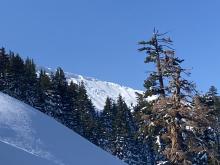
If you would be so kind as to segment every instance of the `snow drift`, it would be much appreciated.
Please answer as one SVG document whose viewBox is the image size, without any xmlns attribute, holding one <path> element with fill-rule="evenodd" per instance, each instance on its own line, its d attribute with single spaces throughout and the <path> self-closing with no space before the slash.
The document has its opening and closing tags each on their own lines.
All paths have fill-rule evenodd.
<svg viewBox="0 0 220 165">
<path fill-rule="evenodd" d="M 29 164 L 33 165 L 37 164 L 46 165 L 93 165 L 121 165 L 125 163 L 117 159 L 106 152 L 100 149 L 83 138 L 67 128 L 57 122 L 53 119 L 45 115 L 37 110 L 11 97 L 0 92 L 0 152 L 1 150 L 0 159 L 0 164 L 14 165 L 19 163 L 20 164 Z"/>
</svg>

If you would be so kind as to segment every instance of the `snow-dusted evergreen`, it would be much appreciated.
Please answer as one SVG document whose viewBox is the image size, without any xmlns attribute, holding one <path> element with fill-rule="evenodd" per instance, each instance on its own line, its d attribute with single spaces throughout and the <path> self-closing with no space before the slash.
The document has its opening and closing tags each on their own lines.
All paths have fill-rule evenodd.
<svg viewBox="0 0 220 165">
<path fill-rule="evenodd" d="M 219 141 L 218 137 L 219 131 L 219 107 L 213 106 L 216 101 L 215 97 L 216 91 L 212 89 L 205 98 L 201 98 L 195 89 L 195 85 L 190 81 L 186 79 L 186 75 L 190 75 L 188 71 L 182 67 L 183 60 L 177 57 L 173 48 L 172 49 L 173 41 L 164 33 L 160 33 L 155 29 L 151 40 L 138 42 L 141 46 L 140 51 L 144 51 L 147 54 L 145 63 L 153 63 L 155 68 L 148 76 L 145 82 L 146 91 L 142 98 L 154 95 L 159 95 L 158 99 L 157 99 L 149 105 L 142 106 L 139 112 L 142 117 L 140 121 L 139 128 L 140 135 L 145 134 L 149 144 L 153 142 L 157 144 L 152 147 L 156 156 L 156 160 L 160 165 L 162 160 L 166 164 L 205 164 L 219 164 L 220 162 L 218 146 L 219 148 Z"/>
</svg>

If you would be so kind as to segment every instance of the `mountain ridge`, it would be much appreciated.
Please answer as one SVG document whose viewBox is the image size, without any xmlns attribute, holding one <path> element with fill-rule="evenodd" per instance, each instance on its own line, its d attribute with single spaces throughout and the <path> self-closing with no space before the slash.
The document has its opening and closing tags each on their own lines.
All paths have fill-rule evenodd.
<svg viewBox="0 0 220 165">
<path fill-rule="evenodd" d="M 68 82 L 69 83 L 72 81 L 77 84 L 83 82 L 87 91 L 87 93 L 93 104 L 98 111 L 100 111 L 104 108 L 105 102 L 107 97 L 109 97 L 115 101 L 116 101 L 119 95 L 121 95 L 124 99 L 127 105 L 131 107 L 136 105 L 137 103 L 136 93 L 142 93 L 144 92 L 140 90 L 136 90 L 132 88 L 115 83 L 107 81 L 103 81 L 92 77 L 87 77 L 69 72 L 65 72 L 65 75 Z M 42 67 L 37 67 L 38 73 L 40 69 L 41 69 L 45 70 L 48 74 L 56 72 L 55 71 L 55 70 L 50 68 Z"/>
</svg>

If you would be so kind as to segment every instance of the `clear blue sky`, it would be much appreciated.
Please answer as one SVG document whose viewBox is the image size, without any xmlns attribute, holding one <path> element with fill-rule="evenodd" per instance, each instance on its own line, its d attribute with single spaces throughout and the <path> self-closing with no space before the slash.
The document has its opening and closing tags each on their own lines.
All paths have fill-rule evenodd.
<svg viewBox="0 0 220 165">
<path fill-rule="evenodd" d="M 169 35 L 173 38 L 178 55 L 185 59 L 185 65 L 189 68 L 193 68 L 191 79 L 197 83 L 199 90 L 206 91 L 210 85 L 215 85 L 220 89 L 220 54 L 219 50 L 220 46 L 220 22 L 219 18 L 220 14 L 220 1 L 216 0 L 209 1 L 193 0 L 185 0 L 183 1 L 171 0 L 78 0 L 2 0 L 0 2 L 1 7 L 0 12 L 1 23 L 0 28 L 0 45 L 19 53 L 24 57 L 28 56 L 32 58 L 40 65 L 55 68 L 60 65 L 66 71 L 72 72 L 104 80 L 115 82 L 138 89 L 143 89 L 143 81 L 146 76 L 146 72 L 149 68 L 143 62 L 145 55 L 137 51 L 139 40 L 147 39 L 151 36 L 153 28 L 156 27 L 163 32 L 170 31 Z"/>
</svg>

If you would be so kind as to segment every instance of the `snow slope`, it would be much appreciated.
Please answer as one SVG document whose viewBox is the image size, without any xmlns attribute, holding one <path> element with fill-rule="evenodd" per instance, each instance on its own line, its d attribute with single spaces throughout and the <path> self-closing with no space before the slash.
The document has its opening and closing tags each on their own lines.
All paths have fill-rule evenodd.
<svg viewBox="0 0 220 165">
<path fill-rule="evenodd" d="M 98 80 L 94 78 L 87 77 L 83 77 L 83 76 L 67 72 L 65 72 L 66 77 L 68 81 L 68 82 L 73 81 L 73 82 L 78 84 L 82 82 L 84 82 L 87 92 L 88 95 L 92 101 L 97 110 L 102 110 L 105 104 L 106 98 L 109 97 L 113 99 L 113 100 L 117 100 L 117 98 L 119 95 L 120 94 L 125 100 L 128 106 L 135 105 L 136 105 L 137 101 L 136 96 L 136 92 L 141 93 L 142 93 L 142 91 L 133 89 L 128 87 L 122 86 L 118 84 L 110 82 L 102 81 Z M 54 71 L 53 69 L 49 68 L 38 67 L 38 70 L 42 69 L 46 71 L 49 74 Z"/>
<path fill-rule="evenodd" d="M 127 87 L 119 85 L 114 83 L 103 81 L 98 80 L 94 78 L 83 77 L 83 76 L 65 72 L 68 82 L 72 81 L 75 83 L 77 83 L 84 82 L 87 92 L 88 95 L 92 101 L 94 105 L 98 110 L 102 110 L 105 104 L 106 98 L 109 97 L 113 99 L 113 100 L 117 100 L 119 93 L 124 99 L 128 106 L 135 105 L 136 105 L 137 102 L 136 97 L 136 92 L 141 93 L 143 92 L 141 91 L 132 89 L 132 88 Z"/>
<path fill-rule="evenodd" d="M 1 161 L 0 159 L 0 164 L 5 165 L 20 165 L 20 162 L 23 165 L 54 165 L 54 163 L 50 161 L 37 156 L 31 154 L 20 149 L 9 145 L 2 142 L 0 142 L 0 149 L 1 153 L 0 155 Z"/>
<path fill-rule="evenodd" d="M 123 165 L 124 163 L 92 144 L 83 138 L 67 128 L 57 122 L 53 119 L 45 115 L 31 107 L 11 97 L 0 92 L 0 160 L 0 164 L 14 165 L 16 164 L 33 165 L 37 164 L 46 165 L 104 165 Z"/>
</svg>

